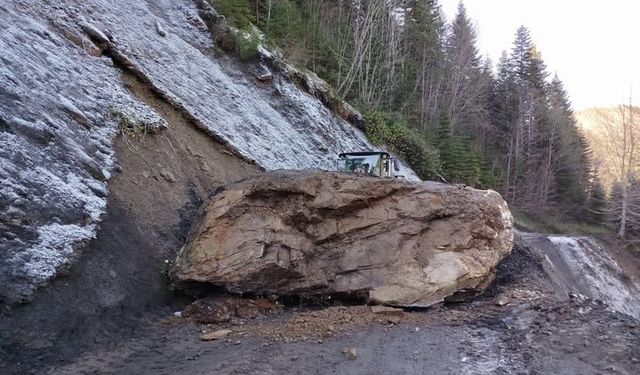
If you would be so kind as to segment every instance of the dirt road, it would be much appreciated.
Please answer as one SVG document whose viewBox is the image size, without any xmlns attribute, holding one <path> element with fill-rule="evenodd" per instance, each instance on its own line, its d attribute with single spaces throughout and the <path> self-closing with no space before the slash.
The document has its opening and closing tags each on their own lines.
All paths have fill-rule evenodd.
<svg viewBox="0 0 640 375">
<path fill-rule="evenodd" d="M 628 316 L 608 310 L 603 303 L 583 298 L 563 299 L 555 292 L 540 263 L 530 249 L 519 247 L 500 267 L 496 283 L 485 295 L 471 303 L 434 307 L 428 310 L 408 312 L 399 325 L 377 324 L 356 327 L 320 338 L 313 336 L 282 340 L 272 335 L 263 338 L 260 330 L 230 328 L 235 332 L 220 341 L 206 342 L 199 339 L 201 327 L 189 322 L 171 320 L 171 324 L 155 322 L 146 325 L 133 337 L 124 337 L 115 344 L 98 347 L 66 363 L 49 367 L 48 374 L 373 374 L 395 373 L 402 374 L 640 374 L 640 323 Z M 289 308 L 271 317 L 245 323 L 250 327 L 281 326 L 282 321 L 290 321 L 299 312 Z M 356 355 L 352 360 L 342 352 L 345 347 L 355 349 Z M 318 314 L 323 320 L 315 323 L 330 325 L 335 322 L 324 314 Z M 250 332 L 239 337 L 236 331 Z"/>
<path fill-rule="evenodd" d="M 602 373 L 637 374 L 640 369 L 638 358 L 640 330 L 636 322 L 606 311 L 603 306 L 579 303 L 574 305 L 525 307 L 487 314 L 479 313 L 480 306 L 469 306 L 468 316 L 457 322 L 438 321 L 421 324 L 401 324 L 393 327 L 375 326 L 353 329 L 333 337 L 287 343 L 252 337 L 234 337 L 218 342 L 200 341 L 198 327 L 188 324 L 168 328 L 157 326 L 142 338 L 126 340 L 114 349 L 91 352 L 77 359 L 74 363 L 51 370 L 51 374 L 269 374 L 382 374 L 386 373 L 409 374 L 597 374 Z M 349 359 L 342 351 L 345 347 L 356 349 L 356 359 Z M 446 309 L 434 313 L 446 315 Z"/>
</svg>

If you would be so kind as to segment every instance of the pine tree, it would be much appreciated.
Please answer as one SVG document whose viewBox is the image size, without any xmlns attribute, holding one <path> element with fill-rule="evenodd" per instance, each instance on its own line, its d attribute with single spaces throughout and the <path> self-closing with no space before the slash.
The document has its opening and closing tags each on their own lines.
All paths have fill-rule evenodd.
<svg viewBox="0 0 640 375">
<path fill-rule="evenodd" d="M 589 172 L 591 168 L 590 153 L 585 139 L 578 129 L 567 93 L 560 79 L 556 76 L 548 87 L 550 108 L 558 127 L 556 137 L 557 145 L 554 156 L 556 162 L 555 166 L 554 177 L 557 182 L 556 194 L 560 207 L 565 211 L 574 213 L 574 216 L 579 216 L 587 204 L 589 185 Z"/>
<path fill-rule="evenodd" d="M 606 212 L 608 204 L 608 199 L 603 185 L 599 178 L 595 177 L 585 209 L 585 219 L 591 223 L 599 225 L 603 223 L 606 217 Z"/>
<path fill-rule="evenodd" d="M 436 143 L 439 151 L 440 159 L 442 163 L 444 177 L 448 180 L 455 178 L 454 163 L 455 161 L 453 147 L 453 135 L 450 117 L 448 111 L 443 111 L 436 131 Z"/>
<path fill-rule="evenodd" d="M 458 12 L 451 26 L 445 44 L 445 53 L 447 69 L 447 101 L 454 129 L 462 128 L 466 131 L 478 134 L 477 129 L 481 128 L 487 118 L 487 103 L 485 95 L 487 82 L 485 78 L 476 44 L 476 33 L 471 21 L 468 17 L 464 6 L 461 2 L 458 7 Z"/>
<path fill-rule="evenodd" d="M 258 25 L 266 34 L 282 47 L 286 47 L 301 42 L 304 36 L 304 23 L 301 10 L 292 0 L 262 0 L 257 2 L 259 11 L 257 19 L 259 20 Z"/>
<path fill-rule="evenodd" d="M 529 63 L 531 59 L 532 43 L 529 31 L 526 27 L 520 26 L 517 31 L 515 40 L 511 51 L 510 60 L 510 69 L 516 76 L 520 80 L 527 80 L 529 73 Z"/>
<path fill-rule="evenodd" d="M 540 92 L 544 92 L 545 88 L 545 84 L 547 79 L 549 75 L 546 65 L 543 60 L 541 54 L 533 43 L 529 43 L 531 44 L 530 50 L 527 70 L 526 79 L 534 88 Z"/>
<path fill-rule="evenodd" d="M 634 175 L 630 178 L 628 192 L 630 198 L 628 207 L 629 211 L 629 219 L 626 223 L 627 227 L 626 230 L 628 238 L 633 238 L 637 239 L 640 238 L 640 219 L 639 215 L 640 209 L 640 176 Z"/>
<path fill-rule="evenodd" d="M 443 48 L 443 39 L 445 24 L 440 7 L 437 0 L 415 0 L 410 4 L 411 10 L 406 24 L 407 34 L 407 52 L 402 78 L 403 84 L 398 87 L 405 92 L 397 96 L 396 103 L 410 123 L 416 128 L 424 132 L 438 125 L 443 102 L 442 92 L 445 82 Z"/>
<path fill-rule="evenodd" d="M 252 6 L 249 0 L 210 0 L 215 9 L 225 16 L 236 27 L 247 30 L 256 22 Z"/>
<path fill-rule="evenodd" d="M 545 210 L 550 207 L 554 181 L 552 177 L 553 152 L 556 147 L 555 138 L 555 124 L 550 118 L 546 88 L 546 68 L 530 37 L 528 30 L 523 26 L 517 30 L 511 54 L 502 68 L 504 72 L 500 78 L 505 78 L 512 84 L 508 89 L 508 112 L 505 117 L 509 135 L 504 192 L 511 204 L 521 208 L 536 210 Z"/>
</svg>

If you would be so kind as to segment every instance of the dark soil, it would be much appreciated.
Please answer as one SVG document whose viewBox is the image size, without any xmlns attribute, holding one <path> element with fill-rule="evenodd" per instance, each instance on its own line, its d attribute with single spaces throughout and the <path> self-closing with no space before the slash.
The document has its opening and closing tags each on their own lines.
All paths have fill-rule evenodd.
<svg viewBox="0 0 640 375">
<path fill-rule="evenodd" d="M 219 186 L 257 173 L 255 166 L 237 159 L 226 149 L 183 119 L 180 113 L 160 99 L 133 77 L 125 75 L 124 79 L 134 93 L 161 113 L 170 123 L 169 129 L 160 134 L 132 138 L 119 137 L 116 146 L 119 164 L 123 170 L 111 179 L 106 216 L 95 240 L 88 245 L 79 261 L 69 273 L 36 293 L 32 303 L 14 306 L 0 306 L 0 374 L 41 373 L 43 368 L 55 367 L 73 360 L 83 353 L 98 348 L 117 348 L 123 339 L 144 333 L 148 324 L 170 314 L 180 302 L 173 292 L 166 276 L 168 263 L 183 244 L 192 219 L 203 200 Z M 174 177 L 174 181 L 166 180 L 167 171 Z"/>
<path fill-rule="evenodd" d="M 167 304 L 158 304 L 151 310 L 123 319 L 128 314 L 98 316 L 94 318 L 104 329 L 110 324 L 120 329 L 88 331 L 79 336 L 96 339 L 82 354 L 69 355 L 56 362 L 51 354 L 46 359 L 38 356 L 74 342 L 78 338 L 66 337 L 54 346 L 30 352 L 38 360 L 13 367 L 14 373 L 40 373 L 47 368 L 51 374 L 302 374 L 366 374 L 389 373 L 418 374 L 639 374 L 640 323 L 630 317 L 610 311 L 600 302 L 577 298 L 566 300 L 553 291 L 533 251 L 519 245 L 499 268 L 496 281 L 488 292 L 472 302 L 435 306 L 426 310 L 405 312 L 396 324 L 372 312 L 368 306 L 341 306 L 340 301 L 329 308 L 305 307 L 289 307 L 251 319 L 239 319 L 218 325 L 197 324 L 188 319 L 173 317 Z M 233 330 L 230 335 L 219 340 L 207 342 L 200 339 L 201 331 L 226 328 Z M 343 353 L 344 349 L 355 350 L 354 360 Z"/>
</svg>

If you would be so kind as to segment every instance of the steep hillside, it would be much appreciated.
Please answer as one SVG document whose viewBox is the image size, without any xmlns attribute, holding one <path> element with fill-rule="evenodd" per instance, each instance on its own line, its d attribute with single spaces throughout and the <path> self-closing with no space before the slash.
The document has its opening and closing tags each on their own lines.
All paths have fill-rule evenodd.
<svg viewBox="0 0 640 375">
<path fill-rule="evenodd" d="M 161 170 L 164 180 L 178 179 L 188 185 L 195 171 L 209 168 L 213 179 L 224 180 L 217 172 L 236 178 L 243 176 L 233 164 L 220 160 L 203 168 L 200 161 L 211 157 L 209 147 L 204 147 L 196 153 L 188 140 L 181 143 L 186 150 L 183 162 L 175 171 L 165 170 L 177 157 L 179 144 L 169 142 L 176 130 L 176 121 L 207 135 L 237 161 L 261 169 L 316 167 L 330 169 L 338 152 L 373 148 L 359 131 L 298 86 L 284 73 L 274 73 L 270 82 L 260 82 L 247 73 L 254 68 L 218 52 L 204 18 L 215 16 L 215 11 L 200 1 L 201 10 L 189 0 L 141 2 L 95 0 L 84 2 L 55 0 L 42 3 L 38 1 L 9 1 L 0 5 L 0 19 L 4 25 L 0 42 L 0 151 L 0 206 L 3 215 L 0 219 L 2 263 L 0 281 L 6 286 L 0 294 L 1 299 L 9 302 L 27 298 L 34 290 L 76 260 L 78 248 L 85 247 L 90 251 L 106 209 L 110 194 L 117 192 L 115 175 L 133 173 L 115 147 L 117 137 L 137 151 L 138 147 L 156 154 L 146 156 L 155 164 L 144 168 Z M 127 186 L 143 202 L 163 194 L 164 187 Z"/>
<path fill-rule="evenodd" d="M 355 311 L 373 311 L 369 306 L 347 306 L 354 301 L 317 300 L 320 305 L 335 304 L 329 312 L 317 314 L 316 305 L 292 304 L 265 318 L 228 321 L 234 332 L 226 341 L 202 342 L 200 332 L 211 329 L 182 318 L 182 312 L 193 304 L 195 296 L 178 291 L 166 275 L 202 204 L 222 186 L 279 168 L 333 168 L 337 152 L 373 148 L 360 130 L 362 115 L 328 94 L 328 85 L 311 74 L 274 61 L 274 55 L 263 48 L 247 62 L 222 49 L 219 42 L 228 30 L 216 29 L 218 14 L 203 0 L 44 0 L 2 0 L 0 6 L 0 285 L 0 374 L 116 374 L 373 373 L 380 372 L 437 373 L 597 373 L 618 370 L 622 373 L 640 373 L 637 353 L 640 326 L 636 319 L 621 313 L 629 310 L 610 311 L 604 304 L 585 297 L 568 298 L 569 288 L 557 288 L 544 269 L 542 252 L 522 246 L 497 267 L 496 283 L 476 302 L 401 313 L 402 318 L 371 319 L 384 324 L 363 328 Z M 463 242 L 486 229 L 453 227 L 456 238 Z M 580 257 L 593 246 L 579 246 L 571 253 L 586 266 L 602 258 Z M 425 233 L 446 234 L 425 220 Z M 341 352 L 345 346 L 358 348 L 351 360 Z M 411 180 L 418 177 L 407 167 L 401 173 Z M 309 334 L 309 327 L 320 327 L 320 335 Z M 296 333 L 297 344 L 285 341 Z M 447 268 L 432 264 L 438 273 Z M 212 288 L 210 298 L 220 298 Z M 445 207 L 441 217 L 451 216 Z"/>
<path fill-rule="evenodd" d="M 333 168 L 337 152 L 372 149 L 361 132 L 322 103 L 309 85 L 300 85 L 300 71 L 295 79 L 285 71 L 269 73 L 272 78 L 265 82 L 255 79 L 255 67 L 265 68 L 261 60 L 243 63 L 216 48 L 207 22 L 216 12 L 188 0 L 143 2 L 93 0 L 84 2 L 57 0 L 44 2 L 11 0 L 0 5 L 0 84 L 0 281 L 3 286 L 0 296 L 0 372 L 25 373 L 20 363 L 30 362 L 33 369 L 62 362 L 96 345 L 116 345 L 121 336 L 138 332 L 141 321 L 170 314 L 175 296 L 163 272 L 183 242 L 191 221 L 202 201 L 220 186 L 272 168 Z M 407 168 L 403 173 L 409 178 L 416 176 Z M 307 79 L 322 85 L 314 76 Z"/>
</svg>

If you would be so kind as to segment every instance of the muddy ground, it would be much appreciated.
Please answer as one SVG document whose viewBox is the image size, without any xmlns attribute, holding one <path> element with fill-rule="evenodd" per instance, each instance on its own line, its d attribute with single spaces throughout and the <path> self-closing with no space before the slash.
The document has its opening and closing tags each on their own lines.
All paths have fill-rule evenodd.
<svg viewBox="0 0 640 375">
<path fill-rule="evenodd" d="M 555 291 L 546 276 L 534 251 L 518 245 L 510 257 L 500 265 L 496 281 L 489 291 L 473 302 L 434 307 L 430 309 L 405 312 L 397 324 L 370 312 L 370 307 L 348 306 L 338 301 L 331 302 L 331 307 L 306 304 L 281 308 L 271 315 L 216 325 L 202 325 L 183 318 L 175 318 L 167 306 L 138 316 L 130 332 L 105 331 L 93 333 L 96 342 L 88 345 L 89 349 L 76 355 L 40 361 L 35 356 L 32 361 L 8 350 L 9 358 L 23 358 L 23 363 L 4 363 L 6 373 L 91 374 L 379 374 L 388 373 L 413 374 L 640 374 L 640 323 L 630 317 L 609 311 L 602 303 L 578 297 L 567 299 Z M 203 341 L 200 337 L 202 330 L 231 328 L 231 335 L 215 341 Z M 188 301 L 180 301 L 171 307 L 179 311 Z M 354 324 L 340 325 L 348 315 Z M 126 322 L 111 322 L 115 329 Z M 355 351 L 355 356 L 343 353 L 346 349 Z M 111 339 L 101 343 L 103 337 Z"/>
</svg>

